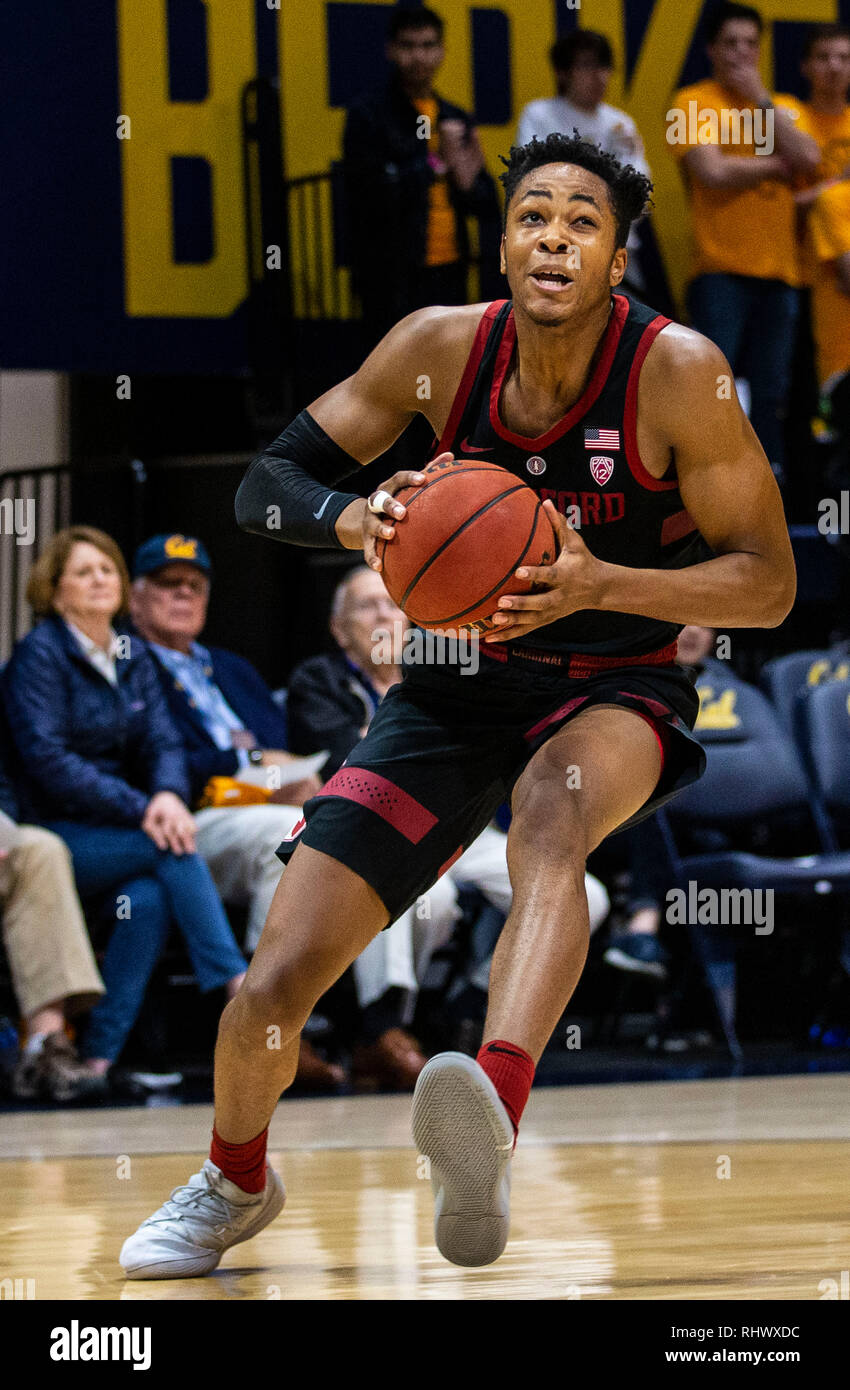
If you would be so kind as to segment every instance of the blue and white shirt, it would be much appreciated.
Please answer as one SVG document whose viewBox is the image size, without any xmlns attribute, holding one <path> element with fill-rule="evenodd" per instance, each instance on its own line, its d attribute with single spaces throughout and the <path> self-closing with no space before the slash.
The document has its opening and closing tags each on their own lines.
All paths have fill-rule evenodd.
<svg viewBox="0 0 850 1390">
<path fill-rule="evenodd" d="M 185 692 L 191 706 L 197 709 L 210 736 L 219 749 L 233 748 L 233 733 L 247 727 L 230 706 L 213 678 L 212 658 L 208 650 L 198 642 L 192 642 L 189 655 L 150 641 L 150 646 L 167 670 L 173 675 L 176 685 Z M 248 750 L 240 748 L 236 750 L 240 768 L 247 768 L 250 764 Z"/>
</svg>

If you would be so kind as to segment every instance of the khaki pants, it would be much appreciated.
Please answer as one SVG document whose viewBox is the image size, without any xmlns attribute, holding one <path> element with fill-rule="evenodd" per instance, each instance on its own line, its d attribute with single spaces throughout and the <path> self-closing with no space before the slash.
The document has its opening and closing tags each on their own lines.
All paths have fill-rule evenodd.
<svg viewBox="0 0 850 1390">
<path fill-rule="evenodd" d="M 91 947 L 74 882 L 71 855 L 63 840 L 52 832 L 35 826 L 20 825 L 16 844 L 0 862 L 0 916 L 2 920 L 2 937 L 21 1015 L 26 1020 L 42 1008 L 57 1001 L 64 1001 L 66 1016 L 90 1009 L 105 992 Z"/>
</svg>

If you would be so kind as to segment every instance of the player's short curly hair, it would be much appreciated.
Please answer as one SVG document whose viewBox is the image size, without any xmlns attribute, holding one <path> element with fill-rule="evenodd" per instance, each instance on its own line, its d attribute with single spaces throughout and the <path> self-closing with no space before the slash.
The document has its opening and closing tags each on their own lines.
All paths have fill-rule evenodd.
<svg viewBox="0 0 850 1390">
<path fill-rule="evenodd" d="M 520 182 L 536 168 L 553 163 L 566 163 L 576 165 L 599 177 L 606 183 L 612 208 L 616 219 L 616 244 L 618 248 L 625 245 L 631 224 L 651 206 L 652 181 L 630 165 L 620 163 L 616 158 L 585 139 L 575 129 L 572 136 L 554 132 L 541 141 L 536 136 L 524 146 L 512 146 L 508 158 L 500 156 L 506 167 L 500 178 L 505 190 L 505 219 L 512 198 Z"/>
</svg>

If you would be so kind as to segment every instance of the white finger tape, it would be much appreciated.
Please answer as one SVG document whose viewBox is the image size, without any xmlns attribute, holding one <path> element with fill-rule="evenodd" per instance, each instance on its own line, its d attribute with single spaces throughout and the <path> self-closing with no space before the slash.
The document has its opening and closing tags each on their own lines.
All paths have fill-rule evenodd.
<svg viewBox="0 0 850 1390">
<path fill-rule="evenodd" d="M 387 491 L 382 489 L 373 495 L 368 501 L 367 505 L 370 511 L 376 514 L 381 514 L 384 510 L 387 504 L 393 500 L 393 496 Z"/>
</svg>

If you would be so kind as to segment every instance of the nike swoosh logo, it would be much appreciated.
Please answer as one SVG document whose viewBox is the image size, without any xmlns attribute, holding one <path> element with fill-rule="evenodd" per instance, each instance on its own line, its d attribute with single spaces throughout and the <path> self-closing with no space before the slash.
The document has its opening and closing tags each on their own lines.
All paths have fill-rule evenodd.
<svg viewBox="0 0 850 1390">
<path fill-rule="evenodd" d="M 491 451 L 494 446 L 475 446 L 470 443 L 467 437 L 462 443 L 460 447 L 462 453 L 478 453 Z"/>
<path fill-rule="evenodd" d="M 334 495 L 334 493 L 330 493 L 318 511 L 313 513 L 314 519 L 320 519 L 328 503 Z"/>
</svg>

